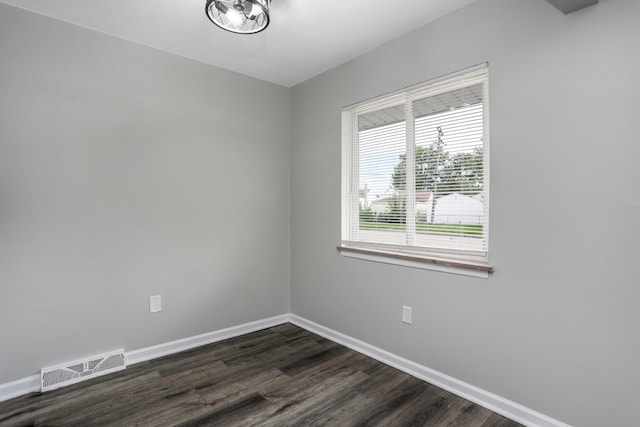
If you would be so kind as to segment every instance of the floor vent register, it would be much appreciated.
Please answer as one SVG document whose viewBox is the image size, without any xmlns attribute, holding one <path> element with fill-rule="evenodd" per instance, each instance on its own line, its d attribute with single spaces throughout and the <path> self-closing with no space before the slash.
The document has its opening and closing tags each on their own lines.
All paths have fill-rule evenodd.
<svg viewBox="0 0 640 427">
<path fill-rule="evenodd" d="M 117 351 L 97 356 L 42 369 L 40 377 L 41 381 L 41 391 L 43 392 L 55 389 L 109 373 L 121 370 L 126 368 L 124 350 Z"/>
</svg>

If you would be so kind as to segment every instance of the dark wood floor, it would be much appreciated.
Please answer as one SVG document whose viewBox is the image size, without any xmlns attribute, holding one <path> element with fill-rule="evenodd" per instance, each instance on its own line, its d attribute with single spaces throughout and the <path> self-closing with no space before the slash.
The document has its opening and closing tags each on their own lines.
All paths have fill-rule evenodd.
<svg viewBox="0 0 640 427">
<path fill-rule="evenodd" d="M 512 427 L 518 424 L 486 409 L 358 353 L 290 324 L 279 326 L 173 355 L 130 366 L 126 370 L 46 393 L 33 393 L 0 403 L 0 426 L 104 426 L 311 426 L 455 426 Z"/>
</svg>

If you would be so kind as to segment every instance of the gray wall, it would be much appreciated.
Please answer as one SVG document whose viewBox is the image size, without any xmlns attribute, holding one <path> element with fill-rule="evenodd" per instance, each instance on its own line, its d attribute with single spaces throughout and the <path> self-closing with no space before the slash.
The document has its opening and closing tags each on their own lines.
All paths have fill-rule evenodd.
<svg viewBox="0 0 640 427">
<path fill-rule="evenodd" d="M 640 158 L 638 102 L 640 98 L 638 42 L 640 38 L 640 3 L 636 0 L 601 0 L 599 5 L 565 16 L 545 1 L 519 0 L 479 0 L 472 5 L 297 86 L 292 89 L 291 210 L 291 308 L 294 313 L 400 355 L 576 426 L 637 426 L 640 343 L 638 337 L 640 288 L 637 269 L 640 235 Z M 486 280 L 344 258 L 335 251 L 340 239 L 340 109 L 344 106 L 486 61 L 490 62 L 491 151 L 491 211 L 490 260 L 497 270 Z M 413 326 L 401 324 L 402 304 L 413 306 Z"/>
<path fill-rule="evenodd" d="M 635 274 L 640 234 L 640 180 L 637 105 L 640 89 L 637 82 L 640 3 L 634 0 L 601 0 L 598 5 L 565 17 L 543 0 L 479 0 L 471 6 L 289 90 L 31 14 L 0 4 L 0 384 L 31 375 L 40 367 L 120 347 L 132 350 L 287 312 L 294 313 L 406 357 L 564 421 L 579 426 L 634 425 L 640 353 L 637 330 L 640 320 L 635 304 L 640 298 Z M 340 257 L 335 248 L 340 238 L 340 107 L 485 61 L 490 61 L 491 129 L 491 226 L 490 259 L 497 271 L 487 280 L 379 264 Z M 148 296 L 162 293 L 164 311 L 148 315 Z M 402 304 L 414 307 L 413 326 L 400 323 Z"/>
<path fill-rule="evenodd" d="M 53 20 L 0 4 L 0 384 L 35 374 L 43 366 L 118 348 L 133 350 L 288 312 L 289 232 L 289 90 Z M 148 296 L 158 294 L 163 296 L 163 312 L 148 314 Z"/>
</svg>

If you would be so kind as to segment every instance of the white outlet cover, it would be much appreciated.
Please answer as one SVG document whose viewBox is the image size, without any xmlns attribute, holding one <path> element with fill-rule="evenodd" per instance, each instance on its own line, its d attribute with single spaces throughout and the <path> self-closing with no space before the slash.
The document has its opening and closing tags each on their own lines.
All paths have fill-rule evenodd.
<svg viewBox="0 0 640 427">
<path fill-rule="evenodd" d="M 153 313 L 161 311 L 162 307 L 161 302 L 161 296 L 159 295 L 155 295 L 157 296 L 153 296 L 149 297 L 149 307 L 150 313 Z"/>
<path fill-rule="evenodd" d="M 411 324 L 412 322 L 412 308 L 408 306 L 403 306 L 403 310 L 402 321 L 404 323 Z"/>
</svg>

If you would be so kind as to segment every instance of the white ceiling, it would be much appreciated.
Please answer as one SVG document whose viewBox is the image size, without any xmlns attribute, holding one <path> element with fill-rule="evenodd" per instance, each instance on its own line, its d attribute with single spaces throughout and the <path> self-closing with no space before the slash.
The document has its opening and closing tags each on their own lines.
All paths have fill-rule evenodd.
<svg viewBox="0 0 640 427">
<path fill-rule="evenodd" d="M 321 0 L 272 0 L 270 26 L 263 32 L 253 35 L 240 35 L 229 33 L 213 25 L 204 14 L 205 0 L 1 0 L 1 2 L 148 46 L 288 87 L 292 86 L 450 13 L 475 1 L 471 0 Z"/>
</svg>

